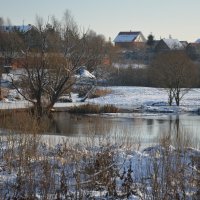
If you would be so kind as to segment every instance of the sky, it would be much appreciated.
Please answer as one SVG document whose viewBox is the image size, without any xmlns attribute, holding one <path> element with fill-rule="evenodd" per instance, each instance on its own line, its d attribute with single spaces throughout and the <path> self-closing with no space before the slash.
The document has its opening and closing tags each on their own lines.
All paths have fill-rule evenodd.
<svg viewBox="0 0 200 200">
<path fill-rule="evenodd" d="M 185 40 L 189 42 L 193 42 L 200 38 L 200 26 L 199 22 L 200 18 L 200 0 L 56 0 L 0 0 L 0 17 L 9 18 L 14 26 L 15 25 L 30 24 L 34 24 L 36 15 L 43 17 L 46 22 L 50 16 L 54 15 L 56 18 L 61 19 L 66 9 L 70 10 L 76 22 L 84 29 L 91 29 L 99 34 L 103 34 L 107 39 L 110 37 L 112 41 L 120 31 L 141 31 L 146 38 L 151 32 L 156 39 L 167 38 L 171 35 L 172 38 L 176 38 L 180 40 Z"/>
</svg>

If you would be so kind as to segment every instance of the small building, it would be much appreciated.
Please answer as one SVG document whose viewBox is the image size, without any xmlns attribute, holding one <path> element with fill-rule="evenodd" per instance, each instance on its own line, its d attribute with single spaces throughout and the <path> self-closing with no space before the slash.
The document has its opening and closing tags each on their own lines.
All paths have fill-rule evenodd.
<svg viewBox="0 0 200 200">
<path fill-rule="evenodd" d="M 184 49 L 184 45 L 177 39 L 174 39 L 171 38 L 167 39 L 162 39 L 156 44 L 155 49 L 156 52 L 160 52 L 172 50 L 182 50 Z"/>
<path fill-rule="evenodd" d="M 139 31 L 135 32 L 130 31 L 128 32 L 119 32 L 119 33 L 114 40 L 115 45 L 123 48 L 140 47 L 141 47 L 145 46 L 146 40 L 146 39 L 142 33 L 142 32 Z"/>
</svg>

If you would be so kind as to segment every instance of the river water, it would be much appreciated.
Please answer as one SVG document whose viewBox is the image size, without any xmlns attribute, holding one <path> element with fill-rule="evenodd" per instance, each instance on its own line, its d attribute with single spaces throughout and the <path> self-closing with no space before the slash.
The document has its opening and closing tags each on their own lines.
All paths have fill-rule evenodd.
<svg viewBox="0 0 200 200">
<path fill-rule="evenodd" d="M 58 113 L 53 113 L 53 121 L 50 130 L 51 134 L 62 135 L 62 136 L 73 137 L 79 138 L 87 136 L 103 136 L 108 137 L 115 139 L 122 140 L 125 138 L 130 141 L 134 141 L 135 143 L 139 143 L 144 146 L 148 146 L 153 143 L 157 143 L 164 138 L 170 138 L 176 146 L 177 141 L 183 140 L 188 143 L 195 147 L 199 147 L 200 135 L 199 133 L 200 129 L 200 116 L 191 114 L 172 115 L 164 114 L 153 114 L 145 113 L 147 114 L 135 113 L 112 114 L 96 115 L 75 115 L 63 112 Z"/>
<path fill-rule="evenodd" d="M 102 115 L 80 115 L 70 114 L 66 112 L 55 112 L 52 116 L 51 120 L 48 119 L 48 125 L 44 133 L 46 135 L 50 135 L 51 138 L 55 139 L 55 136 L 63 136 L 68 139 L 72 138 L 81 143 L 86 138 L 103 138 L 112 142 L 127 142 L 141 146 L 148 146 L 159 143 L 160 141 L 168 139 L 174 146 L 179 145 L 180 142 L 185 143 L 195 148 L 199 148 L 200 140 L 200 116 L 192 114 L 184 114 L 176 115 L 172 114 L 134 113 L 100 114 Z M 1 135 L 7 134 L 7 131 L 11 126 L 14 131 L 21 127 L 25 127 L 25 131 L 29 133 L 29 130 L 32 130 L 32 125 L 34 125 L 31 118 L 29 119 L 21 113 L 16 113 L 13 115 L 9 115 L 4 118 L 1 118 L 0 124 L 1 130 Z"/>
</svg>

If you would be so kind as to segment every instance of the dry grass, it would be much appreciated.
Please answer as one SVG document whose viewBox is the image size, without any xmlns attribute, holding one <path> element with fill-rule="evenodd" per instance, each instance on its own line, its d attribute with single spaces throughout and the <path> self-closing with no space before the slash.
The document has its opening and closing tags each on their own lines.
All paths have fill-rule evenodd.
<svg viewBox="0 0 200 200">
<path fill-rule="evenodd" d="M 0 127 L 10 130 L 12 132 L 16 132 L 27 133 L 25 132 L 32 133 L 42 133 L 46 132 L 49 128 L 50 124 L 50 122 L 47 116 L 43 116 L 39 121 L 32 113 L 31 110 L 20 110 L 22 111 L 16 110 L 9 110 L 7 111 L 1 111 L 0 114 Z"/>
<path fill-rule="evenodd" d="M 100 106 L 96 105 L 88 104 L 83 104 L 85 105 L 75 106 L 69 109 L 69 112 L 72 113 L 87 114 L 95 114 L 100 113 Z"/>
<path fill-rule="evenodd" d="M 91 99 L 93 98 L 97 98 L 102 96 L 106 96 L 106 95 L 111 93 L 111 90 L 107 89 L 103 89 L 97 88 L 95 90 L 91 92 L 91 94 L 87 97 Z M 75 90 L 72 92 L 78 93 L 80 98 L 84 97 L 88 92 L 91 88 L 89 87 L 83 87 L 81 88 L 77 89 L 79 90 Z"/>
<path fill-rule="evenodd" d="M 119 112 L 119 109 L 116 107 L 112 105 L 106 105 L 102 107 L 101 108 L 101 113 L 115 113 Z"/>
<path fill-rule="evenodd" d="M 39 199 L 57 199 L 95 199 L 92 192 L 97 190 L 100 194 L 99 199 L 129 199 L 133 193 L 140 199 L 188 199 L 188 190 L 194 191 L 193 195 L 190 199 L 198 199 L 200 177 L 199 170 L 199 157 L 191 157 L 190 169 L 184 162 L 187 158 L 184 149 L 190 145 L 187 138 L 182 139 L 177 137 L 177 149 L 171 149 L 171 138 L 168 136 L 160 139 L 160 144 L 161 148 L 147 150 L 144 155 L 140 154 L 141 159 L 131 159 L 134 154 L 129 154 L 129 158 L 125 156 L 127 145 L 126 143 L 118 145 L 113 143 L 113 136 L 110 140 L 107 138 L 99 138 L 98 146 L 94 141 L 93 137 L 85 145 L 81 140 L 76 145 L 67 140 L 56 146 L 51 146 L 44 141 L 39 133 L 47 126 L 45 119 L 39 123 L 34 117 L 27 113 L 23 113 L 17 120 L 17 125 L 7 124 L 11 133 L 4 137 L 0 137 L 0 174 L 6 177 L 4 181 L 0 181 L 0 199 Z M 20 130 L 19 134 L 16 134 L 15 129 Z M 180 137 L 184 135 L 179 132 Z M 139 170 L 143 173 L 138 174 Z M 197 190 L 193 190 L 196 186 Z M 151 155 L 148 158 L 147 154 Z"/>
<path fill-rule="evenodd" d="M 92 99 L 92 98 L 96 98 L 100 97 L 105 96 L 111 93 L 111 90 L 107 89 L 97 89 L 88 97 Z"/>
<path fill-rule="evenodd" d="M 89 104 L 85 104 L 80 106 L 75 106 L 70 109 L 69 111 L 70 113 L 87 114 L 91 114 L 108 113 L 116 113 L 120 110 L 119 109 L 112 105 L 108 105 L 102 106 Z"/>
</svg>

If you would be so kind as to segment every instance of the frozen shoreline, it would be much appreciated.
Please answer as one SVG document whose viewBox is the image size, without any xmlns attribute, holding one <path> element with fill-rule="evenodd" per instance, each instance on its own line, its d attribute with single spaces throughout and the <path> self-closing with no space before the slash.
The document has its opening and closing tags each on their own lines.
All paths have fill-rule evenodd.
<svg viewBox="0 0 200 200">
<path fill-rule="evenodd" d="M 76 94 L 73 94 L 72 97 L 73 103 L 56 103 L 53 109 L 56 111 L 67 111 L 70 107 L 84 104 L 88 103 L 95 104 L 102 106 L 107 104 L 116 106 L 123 112 L 142 112 L 165 113 L 170 113 L 193 112 L 197 112 L 200 107 L 200 89 L 195 88 L 188 92 L 184 97 L 179 107 L 174 105 L 174 102 L 172 106 L 168 106 L 168 97 L 166 91 L 163 89 L 154 88 L 146 87 L 118 87 L 112 86 L 114 87 L 102 87 L 102 89 L 107 89 L 111 91 L 111 93 L 101 97 L 92 99 L 88 99 L 83 103 L 78 99 Z M 4 99 L 4 101 L 0 101 L 0 110 L 13 109 L 21 109 L 30 107 L 31 105 L 30 103 L 24 100 L 13 100 L 14 98 L 10 99 Z M 13 91 L 13 97 L 15 94 Z"/>
</svg>

